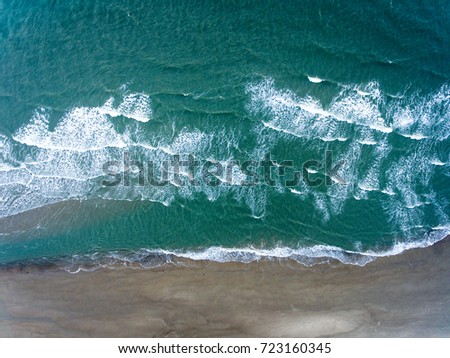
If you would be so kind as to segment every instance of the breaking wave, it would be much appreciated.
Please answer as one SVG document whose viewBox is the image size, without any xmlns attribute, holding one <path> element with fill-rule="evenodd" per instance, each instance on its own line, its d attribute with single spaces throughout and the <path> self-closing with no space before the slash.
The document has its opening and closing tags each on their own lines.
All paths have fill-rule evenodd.
<svg viewBox="0 0 450 358">
<path fill-rule="evenodd" d="M 197 261 L 210 261 L 222 263 L 232 262 L 241 263 L 249 263 L 264 260 L 272 261 L 291 260 L 307 266 L 329 263 L 340 263 L 360 266 L 364 266 L 378 258 L 397 255 L 412 249 L 429 247 L 450 234 L 450 227 L 436 227 L 420 240 L 397 243 L 386 249 L 362 251 L 349 251 L 335 246 L 319 245 L 295 248 L 281 246 L 270 249 L 259 249 L 252 247 L 239 248 L 209 247 L 203 250 L 193 251 L 188 251 L 174 250 L 176 251 L 141 249 L 133 252 L 121 251 L 115 251 L 104 253 L 96 253 L 84 255 L 74 255 L 70 257 L 57 258 L 44 261 L 28 262 L 32 264 L 53 266 L 71 273 L 76 273 L 84 271 L 94 271 L 105 268 L 110 269 L 118 269 L 124 267 L 138 269 L 149 269 L 172 265 L 188 266 Z M 7 266 L 14 267 L 14 263 Z"/>
<path fill-rule="evenodd" d="M 245 89 L 248 115 L 253 119 L 250 132 L 220 124 L 203 128 L 178 127 L 175 119 L 169 119 L 162 130 L 151 127 L 153 115 L 150 96 L 142 92 L 123 95 L 120 101 L 110 98 L 100 107 L 73 107 L 58 117 L 49 108 L 36 108 L 28 123 L 17 129 L 11 137 L 0 135 L 0 217 L 7 217 L 46 205 L 71 199 L 147 200 L 169 205 L 177 198 L 194 200 L 199 195 L 206 196 L 210 202 L 222 197 L 231 197 L 248 208 L 254 218 L 264 219 L 271 197 L 290 195 L 296 200 L 310 200 L 323 225 L 346 212 L 349 205 L 356 207 L 369 199 L 377 202 L 391 231 L 403 237 L 417 237 L 417 227 L 425 238 L 411 243 L 400 243 L 387 251 L 373 252 L 348 252 L 338 248 L 321 246 L 295 249 L 283 247 L 268 250 L 211 248 L 194 252 L 166 252 L 162 253 L 196 260 L 231 261 L 252 261 L 267 257 L 290 258 L 331 258 L 347 263 L 364 264 L 376 257 L 400 252 L 410 247 L 426 246 L 448 235 L 448 230 L 434 230 L 430 237 L 423 228 L 448 227 L 448 200 L 433 188 L 432 180 L 437 174 L 448 172 L 449 156 L 443 144 L 450 135 L 450 86 L 444 85 L 437 92 L 426 96 L 417 95 L 394 97 L 385 94 L 376 81 L 363 85 L 342 85 L 331 101 L 326 103 L 308 94 L 301 96 L 288 89 L 279 89 L 272 79 L 249 83 Z M 222 174 L 217 176 L 223 185 L 180 186 L 172 179 L 167 186 L 118 186 L 106 188 L 101 184 L 105 176 L 102 167 L 107 161 L 122 159 L 127 152 L 133 157 L 160 163 L 176 154 L 193 154 L 198 160 L 213 160 L 223 164 L 240 158 L 245 151 L 246 159 L 260 160 L 278 145 L 294 142 L 299 151 L 292 159 L 301 160 L 303 151 L 320 157 L 325 147 L 332 149 L 335 162 L 342 163 L 337 174 L 346 185 L 334 184 L 324 190 L 309 186 L 302 181 L 292 188 L 286 188 L 278 180 L 273 188 L 263 184 L 252 186 L 230 185 Z M 231 174 L 237 183 L 246 178 L 241 168 L 234 166 Z M 252 147 L 242 150 L 242 141 L 251 136 Z M 314 85 L 321 86 L 320 78 L 308 77 Z"/>
<path fill-rule="evenodd" d="M 402 232 L 405 236 L 412 235 L 415 227 L 422 224 L 426 215 L 437 218 L 436 225 L 448 224 L 449 219 L 445 213 L 448 203 L 444 198 L 438 198 L 434 188 L 430 184 L 438 166 L 449 167 L 449 156 L 442 142 L 447 140 L 450 133 L 450 86 L 444 85 L 435 93 L 425 96 L 418 95 L 393 97 L 383 93 L 377 81 L 363 85 L 341 85 L 339 93 L 325 106 L 320 100 L 309 95 L 299 96 L 287 89 L 279 89 L 271 78 L 258 82 L 251 83 L 245 88 L 251 99 L 248 105 L 249 111 L 260 119 L 262 124 L 281 139 L 290 140 L 302 139 L 302 148 L 307 150 L 333 145 L 333 152 L 337 154 L 336 162 L 343 162 L 339 175 L 350 185 L 333 185 L 324 193 L 306 188 L 315 201 L 315 209 L 320 211 L 324 222 L 341 213 L 345 204 L 353 199 L 360 201 L 376 197 L 381 203 L 386 216 L 392 227 Z"/>
</svg>

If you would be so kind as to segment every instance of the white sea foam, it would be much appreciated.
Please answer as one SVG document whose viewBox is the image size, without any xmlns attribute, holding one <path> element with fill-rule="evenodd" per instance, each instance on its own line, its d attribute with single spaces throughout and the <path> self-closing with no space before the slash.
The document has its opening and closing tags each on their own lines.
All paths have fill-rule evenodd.
<svg viewBox="0 0 450 358">
<path fill-rule="evenodd" d="M 114 128 L 112 118 L 122 116 L 142 122 L 149 122 L 152 114 L 149 96 L 142 93 L 133 93 L 124 96 L 121 103 L 115 108 L 113 98 L 108 99 L 102 107 L 76 107 L 67 112 L 61 119 L 53 130 L 49 131 L 49 120 L 50 112 L 44 108 L 40 108 L 35 111 L 29 124 L 20 128 L 13 136 L 14 140 L 21 143 L 42 148 L 57 150 L 90 151 L 108 147 L 125 148 L 128 143 L 128 138 L 124 135 L 119 134 Z"/>
<path fill-rule="evenodd" d="M 401 135 L 408 138 L 416 140 L 421 140 L 426 138 L 428 137 L 424 135 L 419 133 L 417 134 L 412 134 L 398 133 Z"/>
<path fill-rule="evenodd" d="M 115 131 L 113 125 L 108 119 L 106 115 L 101 113 L 97 108 L 77 107 L 65 114 L 54 130 L 50 131 L 49 127 L 48 112 L 44 109 L 36 110 L 31 120 L 31 123 L 21 128 L 13 135 L 13 139 L 18 142 L 31 146 L 35 146 L 41 148 L 55 150 L 91 151 L 109 147 L 125 148 L 126 144 L 123 137 Z"/>
<path fill-rule="evenodd" d="M 334 161 L 343 163 L 336 174 L 349 185 L 331 185 L 324 193 L 308 187 L 298 187 L 289 190 L 303 199 L 309 196 L 314 202 L 319 220 L 325 223 L 335 216 L 342 214 L 349 199 L 366 200 L 380 193 L 380 200 L 393 228 L 398 228 L 406 235 L 410 234 L 410 229 L 423 224 L 424 213 L 430 207 L 437 211 L 446 205 L 437 202 L 428 184 L 436 166 L 444 166 L 443 154 L 434 150 L 433 144 L 448 137 L 449 90 L 445 86 L 436 93 L 408 106 L 406 97 L 388 102 L 377 84 L 372 82 L 364 86 L 344 86 L 327 106 L 311 96 L 299 96 L 288 90 L 276 89 L 273 79 L 247 85 L 250 98 L 248 109 L 252 115 L 257 115 L 261 122 L 255 122 L 253 130 L 243 135 L 253 136 L 256 143 L 247 153 L 251 159 L 260 160 L 282 140 L 301 138 L 305 149 L 315 152 L 325 146 L 334 146 Z M 152 115 L 149 96 L 142 94 L 128 94 L 118 101 L 110 99 L 101 107 L 76 107 L 69 110 L 55 123 L 51 111 L 40 107 L 33 113 L 30 123 L 19 128 L 13 135 L 14 141 L 0 135 L 1 158 L 0 163 L 0 216 L 7 216 L 47 204 L 72 198 L 98 197 L 119 200 L 149 200 L 168 205 L 177 197 L 192 199 L 200 192 L 212 202 L 226 195 L 246 205 L 254 218 L 261 218 L 266 214 L 268 193 L 272 191 L 282 194 L 285 190 L 278 181 L 274 188 L 264 186 L 240 187 L 246 176 L 237 166 L 231 171 L 232 185 L 227 181 L 226 173 L 217 176 L 222 185 L 216 187 L 206 186 L 182 186 L 173 180 L 166 187 L 114 187 L 107 190 L 101 187 L 102 165 L 110 159 L 122 160 L 125 151 L 132 150 L 136 155 L 158 163 L 174 154 L 194 154 L 197 160 L 209 158 L 212 150 L 221 164 L 232 161 L 235 150 L 239 152 L 243 134 L 237 130 L 231 133 L 217 127 L 207 132 L 196 128 L 172 129 L 171 135 L 147 133 L 144 129 Z M 394 161 L 390 158 L 392 149 L 389 143 L 393 131 L 409 140 L 407 149 Z M 25 147 L 31 153 L 20 162 L 16 157 Z M 182 172 L 183 180 L 192 179 L 189 172 Z M 439 223 L 445 223 L 445 217 L 440 215 Z M 118 131 L 117 122 L 126 128 Z M 424 187 L 418 194 L 417 185 Z M 428 206 L 426 196 L 432 198 Z M 336 181 L 337 177 L 330 174 L 331 179 Z"/>
<path fill-rule="evenodd" d="M 340 125 L 329 111 L 323 109 L 319 101 L 311 97 L 307 96 L 303 98 L 299 98 L 289 91 L 280 91 L 275 88 L 273 80 L 267 80 L 260 83 L 254 84 L 247 86 L 247 91 L 251 96 L 251 101 L 249 105 L 250 111 L 254 113 L 262 113 L 268 117 L 268 120 L 264 120 L 263 124 L 267 127 L 274 130 L 301 138 L 312 139 L 316 138 L 326 141 L 334 140 L 347 141 L 349 128 L 345 124 Z"/>
<path fill-rule="evenodd" d="M 385 126 L 381 124 L 372 124 L 368 126 L 371 128 L 377 130 L 384 133 L 392 133 L 393 131 L 394 130 L 390 127 Z M 417 138 L 412 138 L 415 139 Z"/>
<path fill-rule="evenodd" d="M 193 154 L 199 152 L 203 148 L 208 145 L 209 136 L 202 132 L 198 130 L 190 131 L 184 130 L 176 136 L 176 137 L 170 145 L 167 147 L 171 149 L 168 151 L 172 153 L 183 154 Z"/>
<path fill-rule="evenodd" d="M 368 191 L 376 191 L 380 190 L 380 185 L 381 167 L 383 162 L 388 156 L 391 150 L 391 147 L 388 142 L 386 137 L 384 140 L 380 141 L 376 147 L 374 147 L 369 160 L 366 162 L 364 170 L 359 173 L 358 187 L 363 190 Z"/>
<path fill-rule="evenodd" d="M 348 186 L 335 185 L 328 188 L 328 195 L 314 193 L 315 211 L 320 212 L 324 221 L 330 220 L 330 216 L 340 214 L 347 199 L 369 200 L 368 192 L 380 192 L 388 195 L 380 199 L 394 228 L 399 229 L 406 235 L 411 234 L 410 228 L 416 223 L 423 220 L 423 195 L 433 195 L 433 190 L 429 184 L 435 166 L 445 166 L 445 162 L 438 159 L 434 144 L 447 139 L 450 134 L 450 86 L 444 85 L 438 91 L 427 96 L 420 95 L 393 97 L 383 93 L 376 81 L 363 86 L 343 86 L 339 94 L 334 97 L 329 105 L 325 107 L 319 100 L 308 95 L 301 97 L 289 90 L 276 88 L 275 83 L 271 78 L 247 85 L 247 92 L 250 96 L 249 111 L 261 118 L 265 127 L 282 134 L 309 140 L 309 149 L 316 147 L 312 139 L 319 139 L 324 142 L 350 143 L 348 146 L 342 146 L 347 153 L 339 155 L 335 160 L 351 163 L 341 170 L 345 182 L 353 184 Z M 399 156 L 394 162 L 391 156 L 392 147 L 389 139 L 394 132 L 412 141 L 404 154 L 398 152 Z M 364 163 L 359 161 L 362 146 L 365 146 Z M 418 185 L 422 186 L 422 194 L 418 195 Z M 431 206 L 436 206 L 436 202 L 431 202 Z"/>
<path fill-rule="evenodd" d="M 362 95 L 360 88 L 357 86 L 344 86 L 340 93 L 334 98 L 328 110 L 338 120 L 361 126 L 365 126 L 377 131 L 388 133 L 392 132 L 392 128 L 388 124 L 381 114 L 380 109 L 384 104 L 384 99 L 378 84 L 373 81 L 364 87 L 364 92 Z"/>
<path fill-rule="evenodd" d="M 70 261 L 63 263 L 63 268 L 71 273 L 77 273 L 81 271 L 92 271 L 103 268 L 109 268 L 113 269 L 123 266 L 134 268 L 154 268 L 169 264 L 182 265 L 190 265 L 178 259 L 186 259 L 196 261 L 210 261 L 222 263 L 235 262 L 248 263 L 263 260 L 293 260 L 308 266 L 318 264 L 329 263 L 334 260 L 346 264 L 364 266 L 378 258 L 397 255 L 412 249 L 428 247 L 440 241 L 450 234 L 450 226 L 441 226 L 434 228 L 420 240 L 400 242 L 396 243 L 389 248 L 377 250 L 361 250 L 361 243 L 355 243 L 356 250 L 345 250 L 336 246 L 318 245 L 294 248 L 281 246 L 268 249 L 251 247 L 235 248 L 220 247 L 216 246 L 196 251 L 178 251 L 142 249 L 131 253 L 123 252 L 112 252 L 107 254 L 75 255 Z"/>
<path fill-rule="evenodd" d="M 377 143 L 376 141 L 366 140 L 358 140 L 359 143 L 365 145 L 376 145 Z"/>
<path fill-rule="evenodd" d="M 390 196 L 392 196 L 396 195 L 394 191 L 393 192 L 391 188 L 387 188 L 389 189 L 385 189 L 381 190 L 381 192 Z"/>
<path fill-rule="evenodd" d="M 161 251 L 167 255 L 172 254 L 176 256 L 194 260 L 206 260 L 220 262 L 248 262 L 257 261 L 263 259 L 292 259 L 302 263 L 306 263 L 311 264 L 316 263 L 327 262 L 332 259 L 348 264 L 363 266 L 377 258 L 396 255 L 411 249 L 428 247 L 445 238 L 450 232 L 449 227 L 440 227 L 425 236 L 422 240 L 396 243 L 390 248 L 383 250 L 376 251 L 372 250 L 364 251 L 356 251 L 344 250 L 335 246 L 317 245 L 310 247 L 293 248 L 285 247 L 277 247 L 272 249 L 240 248 L 210 247 L 202 251 L 194 252 L 177 252 Z M 313 262 L 309 259 L 315 259 Z"/>
<path fill-rule="evenodd" d="M 313 83 L 320 83 L 324 81 L 323 79 L 317 77 L 307 76 L 308 80 Z"/>
<path fill-rule="evenodd" d="M 117 111 L 118 114 L 126 117 L 134 119 L 141 122 L 148 122 L 152 116 L 152 112 L 150 104 L 150 100 L 149 96 L 143 93 L 131 93 L 124 96 L 122 103 L 118 106 Z"/>
<path fill-rule="evenodd" d="M 377 83 L 371 83 L 364 87 L 368 91 L 361 94 L 357 87 L 344 87 L 340 93 L 335 97 L 328 108 L 324 108 L 318 100 L 309 96 L 299 97 L 288 90 L 279 90 L 275 88 L 275 82 L 271 79 L 267 79 L 261 82 L 248 85 L 247 92 L 252 96 L 249 106 L 250 112 L 264 114 L 267 118 L 263 122 L 266 127 L 288 134 L 307 139 L 319 138 L 324 141 L 340 140 L 344 141 L 348 140 L 351 126 L 355 125 L 369 128 L 382 133 L 392 133 L 393 129 L 381 115 L 380 109 L 384 104 L 384 100 Z M 363 137 L 355 139 L 362 141 L 368 140 Z"/>
<path fill-rule="evenodd" d="M 430 163 L 437 166 L 443 166 L 447 163 L 445 163 L 437 159 L 434 159 L 430 160 Z"/>
<path fill-rule="evenodd" d="M 143 159 L 158 164 L 165 160 L 172 160 L 172 155 L 177 154 L 185 161 L 188 154 L 194 155 L 196 160 L 205 160 L 212 147 L 218 156 L 227 159 L 220 161 L 225 166 L 227 161 L 233 161 L 232 151 L 239 147 L 235 133 L 225 133 L 222 128 L 206 134 L 198 129 L 182 128 L 167 135 L 149 133 L 144 130 L 141 123 L 135 123 L 134 119 L 143 122 L 142 112 L 148 117 L 152 111 L 147 109 L 148 97 L 141 95 L 126 95 L 118 106 L 114 106 L 114 102 L 111 98 L 102 107 L 79 107 L 73 108 L 64 113 L 51 129 L 50 121 L 52 113 L 46 109 L 40 108 L 35 111 L 29 123 L 18 129 L 13 135 L 15 147 L 21 151 L 25 148 L 30 154 L 16 167 L 8 163 L 15 164 L 13 152 L 6 137 L 2 138 L 1 144 L 3 149 L 1 159 L 0 184 L 2 191 L 0 198 L 0 217 L 9 216 L 56 202 L 73 199 L 85 199 L 96 197 L 113 200 L 147 200 L 169 205 L 177 197 L 193 199 L 196 193 L 203 193 L 213 202 L 221 196 L 230 196 L 248 206 L 253 216 L 259 218 L 264 217 L 266 202 L 266 189 L 242 187 L 239 185 L 247 178 L 237 166 L 233 167 L 231 173 L 231 184 L 226 182 L 225 173 L 220 178 L 224 184 L 217 187 L 203 185 L 182 185 L 171 176 L 168 185 L 159 187 L 150 185 L 140 186 L 135 185 L 127 186 L 120 185 L 106 188 L 101 185 L 101 180 L 104 176 L 103 165 L 112 160 L 116 160 L 120 163 L 114 166 L 114 170 L 120 171 L 124 170 L 123 163 L 125 152 L 130 156 L 130 160 Z M 266 138 L 264 133 L 257 132 L 258 144 L 250 155 L 253 159 L 262 158 L 269 149 L 272 139 Z M 181 170 L 182 180 L 201 179 L 201 171 L 197 170 L 194 176 L 189 172 Z M 117 116 L 125 116 L 125 121 L 120 122 L 126 128 L 120 132 L 116 128 L 115 121 Z M 139 168 L 131 165 L 131 177 L 137 178 Z M 156 168 L 156 177 L 160 179 L 160 170 Z"/>
<path fill-rule="evenodd" d="M 425 96 L 417 94 L 409 98 L 402 98 L 393 102 L 388 109 L 388 113 L 392 118 L 393 126 L 400 135 L 418 141 L 429 138 L 440 141 L 446 140 L 450 134 L 450 85 L 443 85 L 438 91 L 429 95 Z"/>
<path fill-rule="evenodd" d="M 4 187 L 1 195 L 0 216 L 9 216 L 55 202 L 73 199 L 85 199 L 91 197 L 120 200 L 145 200 L 156 201 L 167 204 L 174 200 L 175 193 L 173 186 L 161 187 L 126 187 L 122 186 L 112 187 L 107 190 L 101 186 L 101 179 L 104 175 L 102 168 L 105 163 L 111 160 L 123 162 L 124 153 L 131 151 L 142 158 L 160 162 L 170 153 L 193 153 L 201 150 L 208 141 L 208 136 L 198 131 L 183 130 L 171 142 L 152 145 L 141 136 L 142 131 L 129 120 L 143 122 L 150 120 L 151 112 L 149 98 L 143 94 L 131 94 L 125 96 L 117 107 L 111 98 L 102 107 L 75 107 L 63 114 L 54 127 L 50 129 L 50 111 L 42 107 L 35 111 L 29 123 L 18 129 L 13 135 L 15 147 L 27 146 L 28 155 L 18 168 L 9 164 L 14 156 L 12 147 L 6 139 L 1 142 L 3 149 L 1 161 L 0 186 Z M 125 131 L 121 133 L 115 128 L 114 121 L 116 116 L 123 116 L 127 119 Z M 188 198 L 192 193 L 183 192 Z"/>
<path fill-rule="evenodd" d="M 308 173 L 312 173 L 313 174 L 318 173 L 318 170 L 313 169 L 310 167 L 306 168 L 306 169 Z"/>
</svg>

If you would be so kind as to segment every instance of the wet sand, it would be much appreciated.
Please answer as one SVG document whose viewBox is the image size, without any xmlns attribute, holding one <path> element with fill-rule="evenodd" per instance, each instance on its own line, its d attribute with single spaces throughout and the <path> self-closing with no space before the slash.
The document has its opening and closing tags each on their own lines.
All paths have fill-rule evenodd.
<svg viewBox="0 0 450 358">
<path fill-rule="evenodd" d="M 431 247 L 411 250 L 403 254 L 379 259 L 363 267 L 336 264 L 332 266 L 325 264 L 307 267 L 291 261 L 275 262 L 257 262 L 248 264 L 199 262 L 190 262 L 187 267 L 169 266 L 152 270 L 119 269 L 72 274 L 52 268 L 34 266 L 0 270 L 0 337 L 254 337 L 450 337 L 450 238 Z"/>
</svg>

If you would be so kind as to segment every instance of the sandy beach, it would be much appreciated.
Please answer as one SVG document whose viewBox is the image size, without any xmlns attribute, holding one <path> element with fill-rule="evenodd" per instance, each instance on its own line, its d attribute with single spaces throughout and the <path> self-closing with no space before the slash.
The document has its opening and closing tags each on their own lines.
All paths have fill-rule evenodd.
<svg viewBox="0 0 450 358">
<path fill-rule="evenodd" d="M 200 262 L 186 262 L 185 266 L 168 266 L 157 269 L 141 270 L 122 268 L 72 274 L 58 269 L 34 266 L 3 269 L 0 273 L 0 336 L 7 337 L 293 337 L 450 337 L 450 240 L 448 238 L 431 247 L 411 250 L 400 255 L 379 259 L 363 267 L 338 264 L 325 264 L 307 267 L 292 261 L 272 262 L 264 261 L 247 264 Z"/>
</svg>

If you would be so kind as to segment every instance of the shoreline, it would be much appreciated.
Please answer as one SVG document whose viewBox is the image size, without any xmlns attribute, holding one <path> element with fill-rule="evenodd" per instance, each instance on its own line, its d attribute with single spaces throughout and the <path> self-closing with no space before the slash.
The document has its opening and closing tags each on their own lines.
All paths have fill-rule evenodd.
<svg viewBox="0 0 450 358">
<path fill-rule="evenodd" d="M 116 270 L 104 269 L 72 275 L 64 271 L 36 267 L 0 270 L 0 337 L 234 337 L 450 337 L 450 236 L 430 247 L 410 250 L 399 255 L 379 258 L 363 267 L 343 264 L 323 264 L 307 267 L 292 260 L 239 263 L 220 263 L 195 260 L 187 265 L 171 265 L 145 270 L 122 269 Z"/>
<path fill-rule="evenodd" d="M 329 263 L 333 265 L 339 263 L 362 266 L 381 258 L 395 256 L 414 249 L 429 247 L 443 240 L 450 234 L 450 228 L 446 226 L 432 228 L 421 237 L 411 241 L 404 241 L 385 246 L 368 248 L 358 251 L 329 244 L 315 244 L 311 246 L 277 246 L 268 248 L 247 246 L 241 247 L 232 247 L 212 246 L 184 251 L 178 249 L 144 248 L 98 251 L 91 253 L 76 253 L 72 255 L 65 252 L 41 254 L 41 258 L 31 258 L 15 253 L 11 257 L 3 251 L 0 256 L 0 270 L 22 270 L 32 269 L 41 270 L 70 267 L 71 273 L 86 265 L 91 270 L 101 267 L 112 267 L 120 265 L 145 269 L 173 263 L 183 265 L 190 262 L 209 261 L 219 263 L 245 263 L 265 261 L 295 261 L 306 266 Z M 141 207 L 151 207 L 154 203 L 146 202 L 113 201 L 102 199 L 94 200 L 70 200 L 47 205 L 8 217 L 0 218 L 0 238 L 3 234 L 8 241 L 37 240 L 63 233 L 65 225 L 74 225 L 78 227 L 90 227 L 94 220 L 99 220 L 115 218 Z"/>
<path fill-rule="evenodd" d="M 7 262 L 0 262 L 0 271 L 21 272 L 63 270 L 71 274 L 76 274 L 82 272 L 91 272 L 103 269 L 109 269 L 113 270 L 123 268 L 142 270 L 151 270 L 173 266 L 177 267 L 196 267 L 199 263 L 228 264 L 270 263 L 284 264 L 290 262 L 308 267 L 327 264 L 332 266 L 343 265 L 358 266 L 362 267 L 378 259 L 401 255 L 409 251 L 428 248 L 442 241 L 449 241 L 450 235 L 445 234 L 442 238 L 429 235 L 421 241 L 398 243 L 388 249 L 377 251 L 348 251 L 339 247 L 324 245 L 316 245 L 309 247 L 301 247 L 296 249 L 288 247 L 277 247 L 270 249 L 259 249 L 251 247 L 238 248 L 212 247 L 196 251 L 173 251 L 158 249 L 119 250 L 87 254 L 65 255 L 35 259 L 18 260 Z"/>
</svg>

